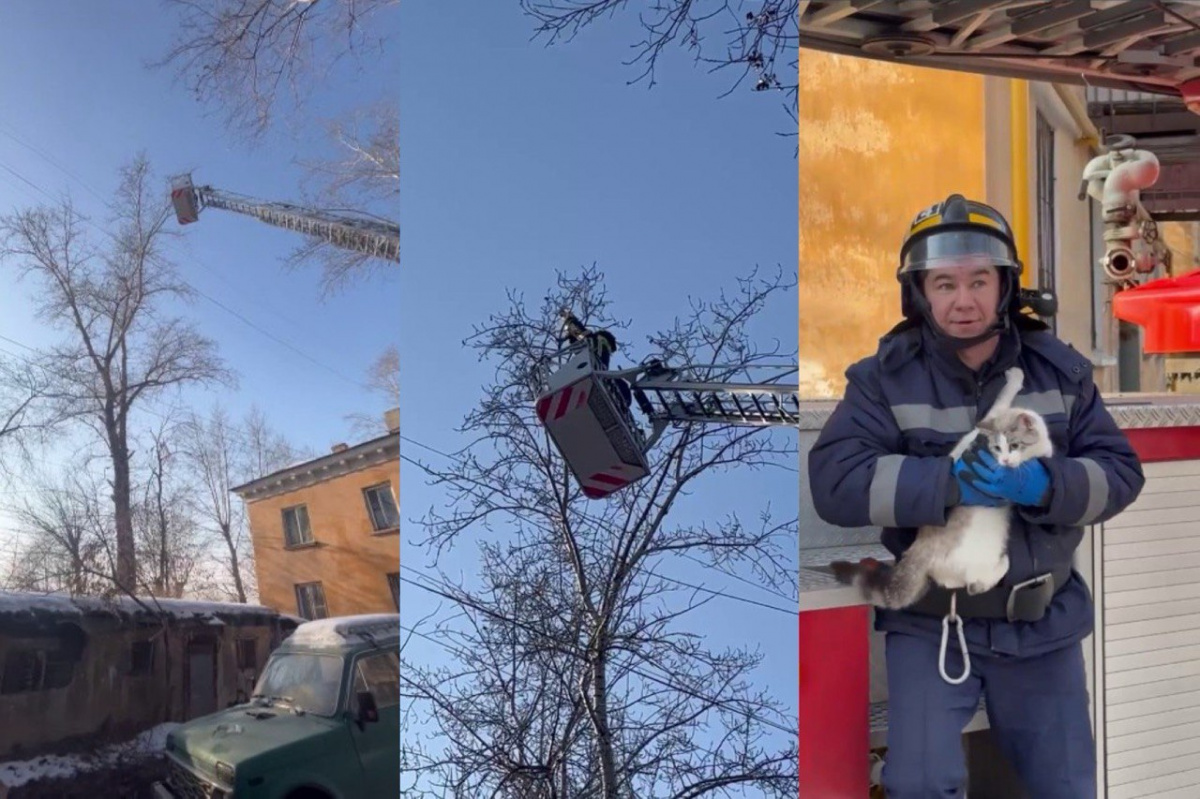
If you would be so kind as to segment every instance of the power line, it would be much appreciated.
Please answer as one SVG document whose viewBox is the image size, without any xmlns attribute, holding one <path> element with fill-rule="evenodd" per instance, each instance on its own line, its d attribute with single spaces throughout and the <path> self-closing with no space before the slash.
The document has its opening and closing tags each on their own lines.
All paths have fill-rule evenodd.
<svg viewBox="0 0 1200 799">
<path fill-rule="evenodd" d="M 581 652 L 575 647 L 562 644 L 538 629 L 519 620 L 504 616 L 482 605 L 431 587 L 401 576 L 400 581 L 421 589 L 459 604 L 466 604 L 476 610 L 497 620 L 519 627 L 526 632 L 553 644 L 555 649 L 586 661 L 586 654 Z M 624 670 L 656 684 L 684 694 L 713 706 L 728 710 L 732 710 L 763 725 L 792 736 L 796 735 L 796 730 L 762 717 L 755 713 L 741 708 L 734 709 L 729 707 L 730 701 L 704 694 L 695 690 L 644 672 L 636 666 L 628 666 Z M 415 571 L 401 564 L 401 570 Z M 420 575 L 425 579 L 432 581 L 428 576 Z"/>
<path fill-rule="evenodd" d="M 177 276 L 181 283 L 197 294 L 231 315 L 252 329 L 310 362 L 328 371 L 339 378 L 358 388 L 369 388 L 360 381 L 350 378 L 333 367 L 317 359 L 298 347 L 272 333 L 221 301 L 204 292 L 182 276 Z M 40 186 L 26 178 L 7 164 L 0 162 L 0 168 L 4 169 L 53 201 L 53 196 Z M 84 223 L 116 242 L 116 236 L 87 217 L 82 217 Z M 195 262 L 213 274 L 217 274 L 198 260 Z"/>
<path fill-rule="evenodd" d="M 676 578 L 649 571 L 654 576 L 697 590 L 703 591 L 714 595 L 787 614 L 791 616 L 799 616 L 799 610 L 782 608 L 778 606 L 718 590 L 692 584 Z M 687 553 L 678 553 L 705 569 L 713 570 L 723 575 L 787 601 L 796 601 L 796 598 L 757 583 L 704 562 Z M 402 440 L 443 457 L 459 465 L 465 465 L 461 458 L 402 435 Z M 423 468 L 423 464 L 401 453 L 401 459 L 419 468 Z"/>
<path fill-rule="evenodd" d="M 111 202 L 99 193 L 95 188 L 43 151 L 4 127 L 0 124 L 0 133 L 30 150 L 88 191 L 106 206 Z M 257 303 L 278 318 L 298 329 L 304 328 L 299 323 L 285 315 L 260 296 L 256 298 Z M 196 261 L 197 265 L 235 291 L 240 289 L 223 274 L 202 261 Z M 51 196 L 39 187 L 18 174 L 19 178 L 47 196 Z M 16 174 L 14 170 L 6 166 L 5 169 Z"/>
<path fill-rule="evenodd" d="M 798 617 L 799 609 L 788 609 L 749 598 L 719 590 L 693 584 L 677 578 L 657 573 L 650 569 L 646 569 L 647 573 L 660 579 L 666 580 L 691 589 L 701 591 L 719 597 L 759 607 L 792 616 Z"/>
</svg>

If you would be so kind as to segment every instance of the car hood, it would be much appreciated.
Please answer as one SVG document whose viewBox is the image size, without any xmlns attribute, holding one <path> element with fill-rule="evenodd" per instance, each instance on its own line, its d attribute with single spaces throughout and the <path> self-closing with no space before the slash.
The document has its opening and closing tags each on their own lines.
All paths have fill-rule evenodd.
<svg viewBox="0 0 1200 799">
<path fill-rule="evenodd" d="M 270 751 L 276 751 L 304 741 L 317 745 L 319 739 L 338 734 L 342 726 L 332 719 L 306 714 L 297 715 L 287 708 L 276 706 L 240 705 L 184 724 L 170 734 L 170 752 L 183 761 L 209 775 L 213 774 L 216 761 L 235 766 Z"/>
</svg>

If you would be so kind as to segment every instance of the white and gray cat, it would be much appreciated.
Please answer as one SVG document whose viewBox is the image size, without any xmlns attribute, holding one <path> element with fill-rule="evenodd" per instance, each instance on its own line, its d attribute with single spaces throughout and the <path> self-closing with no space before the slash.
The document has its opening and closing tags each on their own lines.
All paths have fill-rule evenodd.
<svg viewBox="0 0 1200 799">
<path fill-rule="evenodd" d="M 839 582 L 856 585 L 871 604 L 892 609 L 908 607 L 921 599 L 928 590 L 931 581 L 950 590 L 966 588 L 971 595 L 987 591 L 1000 582 L 1009 569 L 1007 547 L 1011 506 L 997 507 L 958 505 L 949 512 L 945 526 L 921 526 L 914 542 L 895 566 L 869 560 L 857 564 L 841 561 L 830 565 Z M 1012 368 L 1005 371 L 1006 383 L 989 412 L 957 445 L 950 456 L 956 461 L 983 436 L 987 447 L 999 463 L 1006 466 L 1015 466 L 1034 458 L 1052 456 L 1053 448 L 1045 421 L 1036 412 L 1011 406 L 1023 386 L 1024 376 L 1020 368 Z"/>
</svg>

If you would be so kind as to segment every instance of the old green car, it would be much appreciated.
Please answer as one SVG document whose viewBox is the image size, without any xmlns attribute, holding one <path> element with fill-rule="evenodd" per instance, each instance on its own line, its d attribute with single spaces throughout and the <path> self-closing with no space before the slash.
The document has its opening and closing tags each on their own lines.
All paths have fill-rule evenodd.
<svg viewBox="0 0 1200 799">
<path fill-rule="evenodd" d="M 249 702 L 186 723 L 170 733 L 166 743 L 168 767 L 167 778 L 154 786 L 156 798 L 167 799 L 346 799 L 396 797 L 399 793 L 399 614 L 381 614 L 332 618 L 304 623 L 271 655 Z"/>
</svg>

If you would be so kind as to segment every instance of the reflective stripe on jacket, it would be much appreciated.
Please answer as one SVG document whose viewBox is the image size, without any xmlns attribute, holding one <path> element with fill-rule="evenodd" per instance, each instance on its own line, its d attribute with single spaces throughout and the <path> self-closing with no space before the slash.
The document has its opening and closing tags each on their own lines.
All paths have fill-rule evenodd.
<svg viewBox="0 0 1200 799">
<path fill-rule="evenodd" d="M 1014 514 L 1009 545 L 1010 569 L 1003 583 L 1010 586 L 1071 563 L 1085 525 L 1098 524 L 1116 515 L 1136 499 L 1144 483 L 1141 465 L 1130 444 L 1105 407 L 1094 384 L 1089 360 L 1044 330 L 1012 331 L 1003 338 L 995 356 L 976 375 L 952 353 L 942 350 L 924 326 L 901 326 L 882 339 L 877 353 L 848 368 L 846 393 L 822 430 L 807 460 L 815 510 L 826 522 L 847 527 L 880 526 L 884 545 L 897 557 L 912 543 L 919 526 L 945 524 L 951 474 L 948 453 L 987 411 L 1005 383 L 1004 370 L 1015 364 L 1025 371 L 1024 385 L 1015 405 L 1036 411 L 1046 419 L 1056 454 L 1044 461 L 1051 475 L 1050 505 L 1037 512 L 1022 507 Z M 1090 629 L 1090 604 L 1087 619 L 1058 618 L 1054 629 L 1042 629 L 1051 639 L 1084 637 Z M 916 626 L 940 631 L 940 622 L 921 620 Z M 887 612 L 879 615 L 900 620 L 916 614 Z M 1055 614 L 1050 614 L 1034 626 L 1045 625 Z"/>
</svg>

